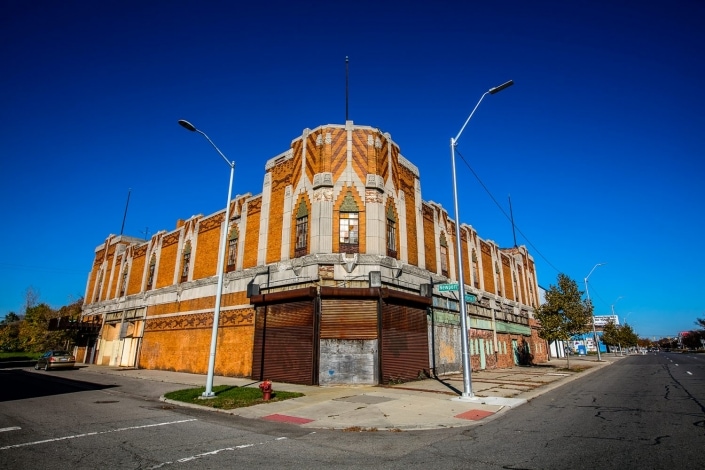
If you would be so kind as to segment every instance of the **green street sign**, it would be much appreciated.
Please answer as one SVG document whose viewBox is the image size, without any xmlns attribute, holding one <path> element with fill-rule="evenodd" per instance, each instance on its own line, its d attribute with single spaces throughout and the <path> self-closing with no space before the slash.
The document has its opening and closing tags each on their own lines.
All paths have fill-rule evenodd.
<svg viewBox="0 0 705 470">
<path fill-rule="evenodd" d="M 447 283 L 445 284 L 439 284 L 438 287 L 439 291 L 442 292 L 452 291 L 456 291 L 460 288 L 458 283 Z"/>
<path fill-rule="evenodd" d="M 477 296 L 473 294 L 466 293 L 465 296 L 465 301 L 468 303 L 473 303 L 477 301 Z"/>
</svg>

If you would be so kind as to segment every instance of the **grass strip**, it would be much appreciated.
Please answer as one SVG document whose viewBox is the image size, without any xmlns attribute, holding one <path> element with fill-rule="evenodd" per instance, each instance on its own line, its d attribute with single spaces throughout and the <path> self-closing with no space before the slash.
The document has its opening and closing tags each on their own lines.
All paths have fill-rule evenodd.
<svg viewBox="0 0 705 470">
<path fill-rule="evenodd" d="M 278 391 L 274 391 L 269 401 L 262 400 L 262 392 L 258 388 L 248 387 L 240 387 L 228 385 L 213 386 L 214 398 L 204 399 L 200 398 L 205 391 L 205 387 L 194 388 L 174 391 L 164 394 L 165 398 L 172 400 L 225 410 L 256 405 L 266 403 L 275 402 L 300 397 L 305 395 L 297 392 Z"/>
</svg>

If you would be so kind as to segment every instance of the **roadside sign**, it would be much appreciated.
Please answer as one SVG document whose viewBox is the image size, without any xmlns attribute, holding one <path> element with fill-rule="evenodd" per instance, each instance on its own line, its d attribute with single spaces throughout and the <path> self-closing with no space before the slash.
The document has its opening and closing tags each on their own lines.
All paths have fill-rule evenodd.
<svg viewBox="0 0 705 470">
<path fill-rule="evenodd" d="M 445 284 L 439 284 L 438 287 L 439 291 L 442 292 L 452 291 L 456 291 L 460 288 L 458 283 L 447 283 Z"/>
<path fill-rule="evenodd" d="M 466 293 L 465 296 L 465 301 L 468 303 L 473 303 L 477 301 L 477 296 L 473 294 Z"/>
</svg>

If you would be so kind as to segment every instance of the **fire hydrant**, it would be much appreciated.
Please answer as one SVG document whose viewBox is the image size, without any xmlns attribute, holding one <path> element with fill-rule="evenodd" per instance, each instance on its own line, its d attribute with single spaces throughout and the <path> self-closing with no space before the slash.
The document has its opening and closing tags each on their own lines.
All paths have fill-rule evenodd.
<svg viewBox="0 0 705 470">
<path fill-rule="evenodd" d="M 262 392 L 264 401 L 268 401 L 271 399 L 271 395 L 273 391 L 272 386 L 272 382 L 268 380 L 264 380 L 259 386 Z"/>
</svg>

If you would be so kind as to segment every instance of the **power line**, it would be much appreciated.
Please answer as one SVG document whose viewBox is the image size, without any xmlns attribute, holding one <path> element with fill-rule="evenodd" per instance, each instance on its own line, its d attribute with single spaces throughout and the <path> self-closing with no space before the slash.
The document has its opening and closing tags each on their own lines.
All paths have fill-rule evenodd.
<svg viewBox="0 0 705 470">
<path fill-rule="evenodd" d="M 516 229 L 533 249 L 533 252 L 537 253 L 545 262 L 557 272 L 561 273 L 562 271 L 555 267 L 538 249 L 519 228 L 514 223 L 512 219 L 505 211 L 492 194 L 477 174 L 472 168 L 459 151 L 456 148 L 456 153 L 460 156 L 462 160 L 495 204 L 506 218 L 513 224 Z"/>
</svg>

